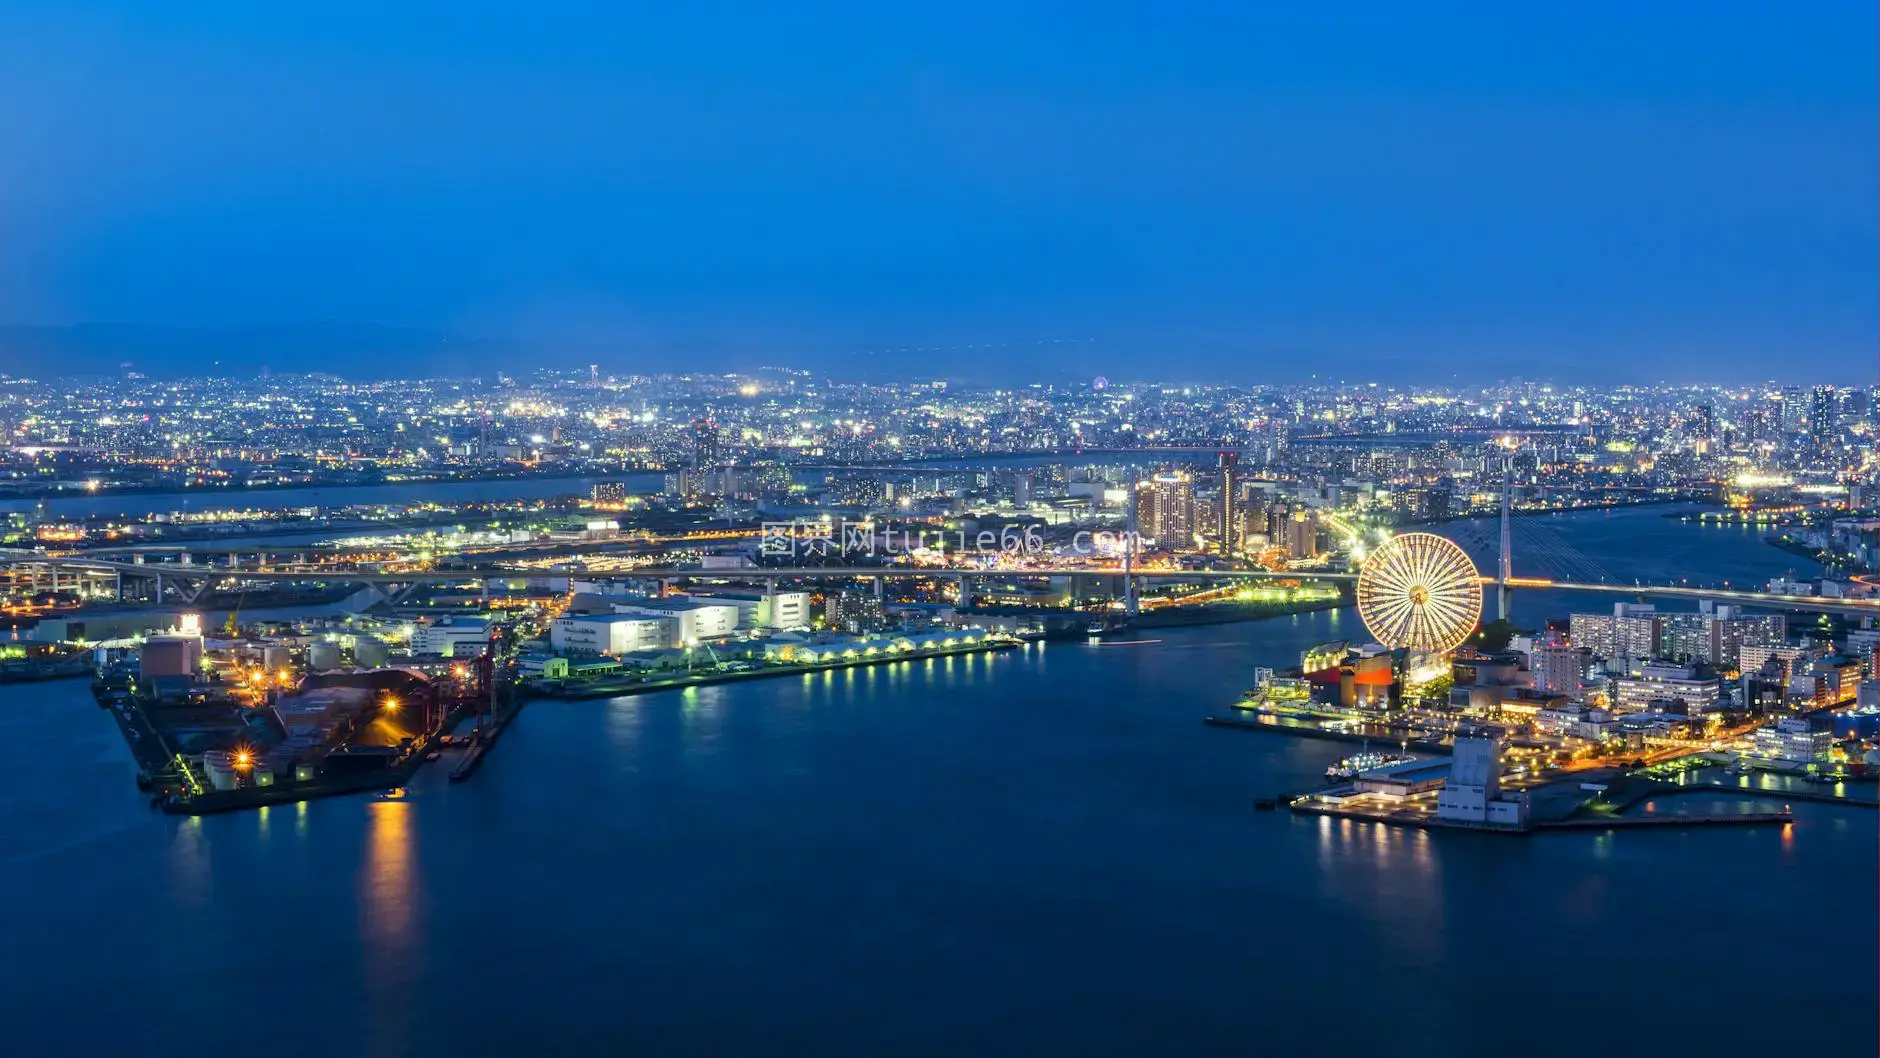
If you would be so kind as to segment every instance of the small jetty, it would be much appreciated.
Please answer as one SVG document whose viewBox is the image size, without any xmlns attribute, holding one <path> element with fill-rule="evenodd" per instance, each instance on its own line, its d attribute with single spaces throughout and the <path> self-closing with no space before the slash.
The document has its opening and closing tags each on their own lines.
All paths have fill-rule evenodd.
<svg viewBox="0 0 1880 1058">
<path fill-rule="evenodd" d="M 1290 801 L 1280 800 L 1296 813 L 1431 830 L 1450 830 L 1525 836 L 1550 830 L 1597 830 L 1707 826 L 1754 826 L 1787 825 L 1793 822 L 1793 816 L 1787 809 L 1771 812 L 1661 813 L 1639 815 L 1614 815 L 1531 821 L 1521 826 L 1487 824 L 1440 818 L 1434 814 L 1398 806 L 1364 806 L 1318 802 L 1303 795 Z"/>
<path fill-rule="evenodd" d="M 1238 730 L 1263 732 L 1298 737 L 1358 744 L 1370 742 L 1403 744 L 1406 748 L 1445 755 L 1451 752 L 1451 747 L 1441 739 L 1421 734 L 1407 737 L 1402 732 L 1370 733 L 1334 730 L 1308 721 L 1259 712 L 1254 719 L 1212 715 L 1203 718 L 1204 725 Z"/>
<path fill-rule="evenodd" d="M 454 783 L 467 780 L 474 775 L 502 735 L 513 723 L 521 711 L 523 704 L 519 699 L 501 710 L 486 723 L 480 724 L 464 757 L 448 774 L 449 781 Z"/>
</svg>

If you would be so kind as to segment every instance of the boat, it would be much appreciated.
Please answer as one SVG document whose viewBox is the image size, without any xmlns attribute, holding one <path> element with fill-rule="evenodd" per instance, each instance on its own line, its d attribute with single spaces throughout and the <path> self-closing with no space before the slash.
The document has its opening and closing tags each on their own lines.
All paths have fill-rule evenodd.
<svg viewBox="0 0 1880 1058">
<path fill-rule="evenodd" d="M 1328 780 L 1343 780 L 1355 778 L 1362 773 L 1415 760 L 1415 757 L 1400 754 L 1365 751 L 1345 758 L 1327 768 L 1325 774 Z"/>
</svg>

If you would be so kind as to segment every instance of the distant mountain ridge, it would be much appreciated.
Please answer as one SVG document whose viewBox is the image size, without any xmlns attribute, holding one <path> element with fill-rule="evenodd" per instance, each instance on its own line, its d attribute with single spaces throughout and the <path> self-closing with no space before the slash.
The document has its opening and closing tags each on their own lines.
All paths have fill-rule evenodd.
<svg viewBox="0 0 1880 1058">
<path fill-rule="evenodd" d="M 324 321 L 312 323 L 209 327 L 167 326 L 119 323 L 88 323 L 62 326 L 0 325 L 0 373 L 29 377 L 62 377 L 137 372 L 153 377 L 200 375 L 252 376 L 266 369 L 279 373 L 323 372 L 366 380 L 476 374 L 501 369 L 523 351 L 513 344 L 435 329 Z"/>
</svg>

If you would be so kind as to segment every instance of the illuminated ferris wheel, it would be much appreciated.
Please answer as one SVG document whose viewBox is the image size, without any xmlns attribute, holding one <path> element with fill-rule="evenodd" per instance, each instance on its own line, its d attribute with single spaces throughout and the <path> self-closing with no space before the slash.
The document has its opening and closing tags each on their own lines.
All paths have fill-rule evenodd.
<svg viewBox="0 0 1880 1058">
<path fill-rule="evenodd" d="M 1476 629 L 1483 605 L 1478 570 L 1463 549 L 1445 537 L 1427 533 L 1410 533 L 1395 536 L 1369 556 L 1358 574 L 1357 603 L 1366 628 L 1379 643 L 1391 648 L 1404 648 L 1423 653 L 1442 653 L 1455 649 Z"/>
</svg>

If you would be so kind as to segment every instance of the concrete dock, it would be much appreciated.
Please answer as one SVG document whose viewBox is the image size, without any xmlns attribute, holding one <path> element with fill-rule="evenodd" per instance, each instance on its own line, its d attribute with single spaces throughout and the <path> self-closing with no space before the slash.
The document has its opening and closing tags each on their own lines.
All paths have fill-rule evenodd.
<svg viewBox="0 0 1880 1058">
<path fill-rule="evenodd" d="M 1295 813 L 1433 830 L 1450 830 L 1523 836 L 1550 830 L 1620 829 L 1664 827 L 1786 825 L 1794 820 L 1787 810 L 1777 812 L 1670 814 L 1534 821 L 1523 827 L 1488 825 L 1441 819 L 1429 813 L 1405 810 L 1399 807 L 1334 805 L 1317 804 L 1309 800 L 1295 800 L 1289 807 Z"/>
<path fill-rule="evenodd" d="M 1445 755 L 1452 752 L 1451 746 L 1439 739 L 1423 736 L 1404 739 L 1401 735 L 1389 733 L 1370 734 L 1332 730 L 1303 721 L 1263 714 L 1257 719 L 1223 716 L 1209 716 L 1202 718 L 1205 725 L 1240 730 L 1257 731 L 1299 737 L 1348 743 L 1376 743 L 1383 746 L 1394 742 L 1405 744 L 1408 749 Z"/>
</svg>

